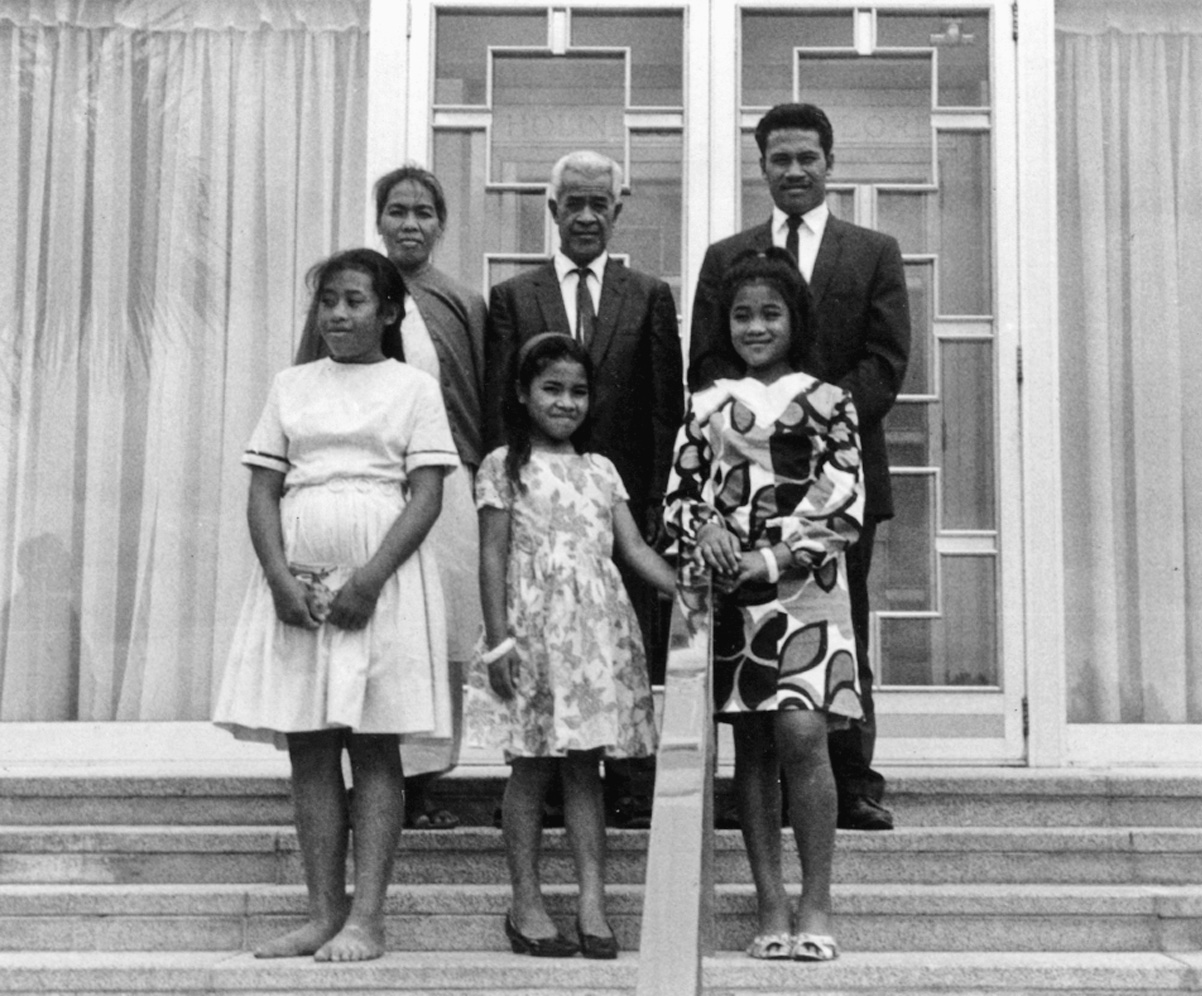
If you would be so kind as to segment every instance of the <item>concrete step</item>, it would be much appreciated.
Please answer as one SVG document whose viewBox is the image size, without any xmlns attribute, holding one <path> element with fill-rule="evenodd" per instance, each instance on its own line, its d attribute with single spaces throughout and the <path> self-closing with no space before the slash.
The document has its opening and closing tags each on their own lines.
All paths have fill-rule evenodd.
<svg viewBox="0 0 1202 996">
<path fill-rule="evenodd" d="M 836 885 L 833 900 L 839 939 L 848 951 L 915 950 L 1013 951 L 1188 951 L 1202 949 L 1202 886 L 919 885 L 915 884 Z M 262 885 L 34 886 L 0 886 L 0 950 L 246 950 L 301 923 L 307 901 L 303 887 Z M 392 889 L 387 908 L 390 945 L 394 950 L 506 950 L 501 921 L 511 899 L 507 885 L 450 886 L 420 885 Z M 716 899 L 717 937 L 722 948 L 743 949 L 754 932 L 754 895 L 750 885 L 720 885 Z M 608 890 L 610 919 L 624 949 L 638 946 L 643 890 L 635 886 L 613 886 Z M 576 890 L 567 886 L 547 887 L 549 909 L 566 931 L 571 929 Z"/>
<path fill-rule="evenodd" d="M 902 827 L 890 833 L 839 832 L 834 877 L 844 883 L 982 883 L 1202 884 L 1202 828 L 1054 828 Z M 300 883 L 302 873 L 295 832 L 290 826 L 131 826 L 0 826 L 0 884 Z M 461 828 L 451 831 L 412 831 L 404 834 L 393 880 L 399 884 L 480 883 L 503 884 L 508 881 L 500 832 L 491 828 Z M 645 878 L 647 831 L 609 831 L 608 878 L 614 884 L 641 884 Z M 744 883 L 751 879 L 739 832 L 716 832 L 716 881 Z M 551 829 L 544 837 L 543 870 L 547 883 L 576 880 L 564 831 Z M 798 876 L 793 846 L 788 841 L 784 852 L 791 857 L 794 878 Z"/>
<path fill-rule="evenodd" d="M 1160 769 L 1113 771 L 970 768 L 961 769 L 885 768 L 889 784 L 887 799 L 900 826 L 991 826 L 1202 827 L 1202 773 Z M 273 777 L 145 777 L 99 774 L 62 776 L 0 775 L 0 825 L 96 824 L 237 825 L 278 825 L 292 822 L 288 779 Z M 469 825 L 489 826 L 503 787 L 506 768 L 464 768 L 435 783 L 434 797 L 460 814 Z M 718 777 L 718 804 L 723 805 L 729 793 L 729 778 Z"/>
<path fill-rule="evenodd" d="M 0 776 L 0 825 L 221 825 L 234 826 L 291 824 L 293 817 L 288 778 L 262 777 L 196 777 L 182 776 L 148 777 L 97 774 L 70 776 Z"/>
<path fill-rule="evenodd" d="M 497 952 L 390 953 L 375 962 L 321 966 L 305 958 L 260 962 L 241 952 L 115 952 L 0 953 L 0 992 L 16 996 L 55 993 L 65 996 L 93 996 L 100 993 L 136 993 L 145 996 L 308 994 L 349 993 L 429 994 L 433 996 L 528 996 L 571 992 L 585 996 L 633 996 L 637 975 L 637 954 L 623 953 L 616 962 L 591 962 L 580 959 L 538 959 Z M 738 954 L 721 954 L 703 961 L 703 980 L 707 996 L 772 996 L 804 992 L 811 996 L 888 993 L 892 996 L 987 996 L 1146 996 L 1150 993 L 1202 993 L 1202 954 L 1118 953 L 1103 950 L 1070 953 L 956 952 L 848 952 L 832 964 L 760 963 Z"/>
</svg>

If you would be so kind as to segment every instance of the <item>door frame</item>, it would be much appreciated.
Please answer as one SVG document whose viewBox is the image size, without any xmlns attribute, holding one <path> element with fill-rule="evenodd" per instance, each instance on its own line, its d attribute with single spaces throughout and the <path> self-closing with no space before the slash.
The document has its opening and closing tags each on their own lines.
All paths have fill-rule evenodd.
<svg viewBox="0 0 1202 996">
<path fill-rule="evenodd" d="M 1022 503 L 1002 500 L 1022 480 L 1022 433 L 1002 431 L 1003 426 L 1022 426 L 1019 386 L 1019 249 L 1017 240 L 1018 186 L 1015 170 L 1018 128 L 1015 45 L 1012 35 L 1010 0 L 973 0 L 967 3 L 934 3 L 927 0 L 894 0 L 878 5 L 893 13 L 947 10 L 989 12 L 991 31 L 991 151 L 993 162 L 994 313 L 995 397 L 998 489 L 997 514 L 997 598 L 1000 689 L 883 686 L 875 692 L 878 729 L 877 758 L 886 763 L 925 764 L 1026 764 L 1027 677 L 1024 632 L 1024 560 Z M 868 52 L 872 35 L 871 4 L 851 4 L 837 0 L 729 0 L 711 5 L 711 37 L 738 40 L 711 51 L 711 128 L 720 136 L 715 149 L 733 148 L 734 155 L 713 157 L 709 195 L 707 243 L 736 232 L 740 226 L 738 146 L 740 123 L 738 84 L 741 72 L 741 15 L 744 10 L 856 11 L 856 47 Z M 978 736 L 981 722 L 992 725 L 995 735 Z M 688 273 L 694 286 L 697 272 Z"/>
</svg>

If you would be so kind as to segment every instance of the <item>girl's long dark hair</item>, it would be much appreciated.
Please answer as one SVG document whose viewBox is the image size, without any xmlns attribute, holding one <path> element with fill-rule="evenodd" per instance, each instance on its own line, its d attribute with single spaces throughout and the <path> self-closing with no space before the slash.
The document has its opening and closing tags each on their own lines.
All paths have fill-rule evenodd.
<svg viewBox="0 0 1202 996">
<path fill-rule="evenodd" d="M 373 249 L 359 248 L 339 252 L 315 264 L 306 274 L 306 284 L 312 294 L 304 328 L 294 361 L 298 365 L 329 356 L 329 351 L 317 327 L 317 315 L 321 288 L 336 274 L 346 270 L 353 270 L 367 274 L 380 305 L 395 304 L 398 317 L 384 328 L 381 340 L 381 349 L 386 357 L 404 362 L 404 353 L 400 326 L 404 316 L 405 284 L 397 268 L 387 257 Z"/>
<path fill-rule="evenodd" d="M 579 363 L 584 371 L 591 403 L 593 392 L 593 368 L 587 352 L 576 340 L 564 334 L 544 333 L 527 341 L 515 356 L 513 376 L 509 379 L 512 386 L 506 401 L 505 418 L 508 450 L 505 461 L 506 476 L 514 493 L 525 493 L 526 489 L 521 480 L 521 469 L 529 460 L 532 449 L 531 429 L 532 424 L 528 409 L 520 400 L 519 392 L 528 394 L 535 378 L 555 362 L 567 360 Z M 587 415 L 582 425 L 570 439 L 579 454 L 590 450 L 588 435 L 590 421 Z"/>
<path fill-rule="evenodd" d="M 808 287 L 791 254 L 779 247 L 771 247 L 766 250 L 749 250 L 738 255 L 723 276 L 719 297 L 722 319 L 727 324 L 724 353 L 738 369 L 745 370 L 745 364 L 734 349 L 730 335 L 729 324 L 731 308 L 740 288 L 748 284 L 760 283 L 773 287 L 781 297 L 789 314 L 791 335 L 788 359 L 792 370 L 802 369 L 810 336 L 811 313 Z"/>
</svg>

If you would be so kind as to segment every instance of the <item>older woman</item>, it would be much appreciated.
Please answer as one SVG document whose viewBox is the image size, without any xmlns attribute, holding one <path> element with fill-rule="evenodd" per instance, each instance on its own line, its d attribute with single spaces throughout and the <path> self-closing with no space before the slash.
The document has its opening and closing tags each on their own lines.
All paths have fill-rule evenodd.
<svg viewBox="0 0 1202 996">
<path fill-rule="evenodd" d="M 439 180 L 429 170 L 408 164 L 383 175 L 374 185 L 378 230 L 387 254 L 404 278 L 407 290 L 401 331 L 406 362 L 435 376 L 440 382 L 451 429 L 462 464 L 444 483 L 442 511 L 426 542 L 433 545 L 446 605 L 448 644 L 448 672 L 440 689 L 449 696 L 451 727 L 420 738 L 407 738 L 401 747 L 406 784 L 406 824 L 426 829 L 451 829 L 460 822 L 454 813 L 434 805 L 427 796 L 430 781 L 456 764 L 460 747 L 463 668 L 471 654 L 481 626 L 477 567 L 478 551 L 477 520 L 473 497 L 473 475 L 483 456 L 482 419 L 483 349 L 486 306 L 482 297 L 432 266 L 431 255 L 443 233 L 447 217 L 446 199 Z M 320 347 L 307 328 L 297 359 L 315 358 Z"/>
</svg>

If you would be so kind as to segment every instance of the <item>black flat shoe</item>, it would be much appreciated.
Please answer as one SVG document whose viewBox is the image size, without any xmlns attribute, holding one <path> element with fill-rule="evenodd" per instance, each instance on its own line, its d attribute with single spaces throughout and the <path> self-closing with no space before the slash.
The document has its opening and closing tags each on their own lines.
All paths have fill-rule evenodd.
<svg viewBox="0 0 1202 996">
<path fill-rule="evenodd" d="M 615 936 L 603 937 L 584 933 L 579 920 L 575 923 L 580 943 L 580 950 L 585 959 L 612 960 L 617 958 L 619 950 L 618 943 Z"/>
<path fill-rule="evenodd" d="M 572 957 L 579 951 L 578 944 L 558 933 L 554 937 L 540 938 L 532 938 L 520 933 L 513 921 L 511 911 L 505 917 L 505 933 L 510 942 L 512 951 L 517 954 L 524 954 L 536 957 Z"/>
</svg>

